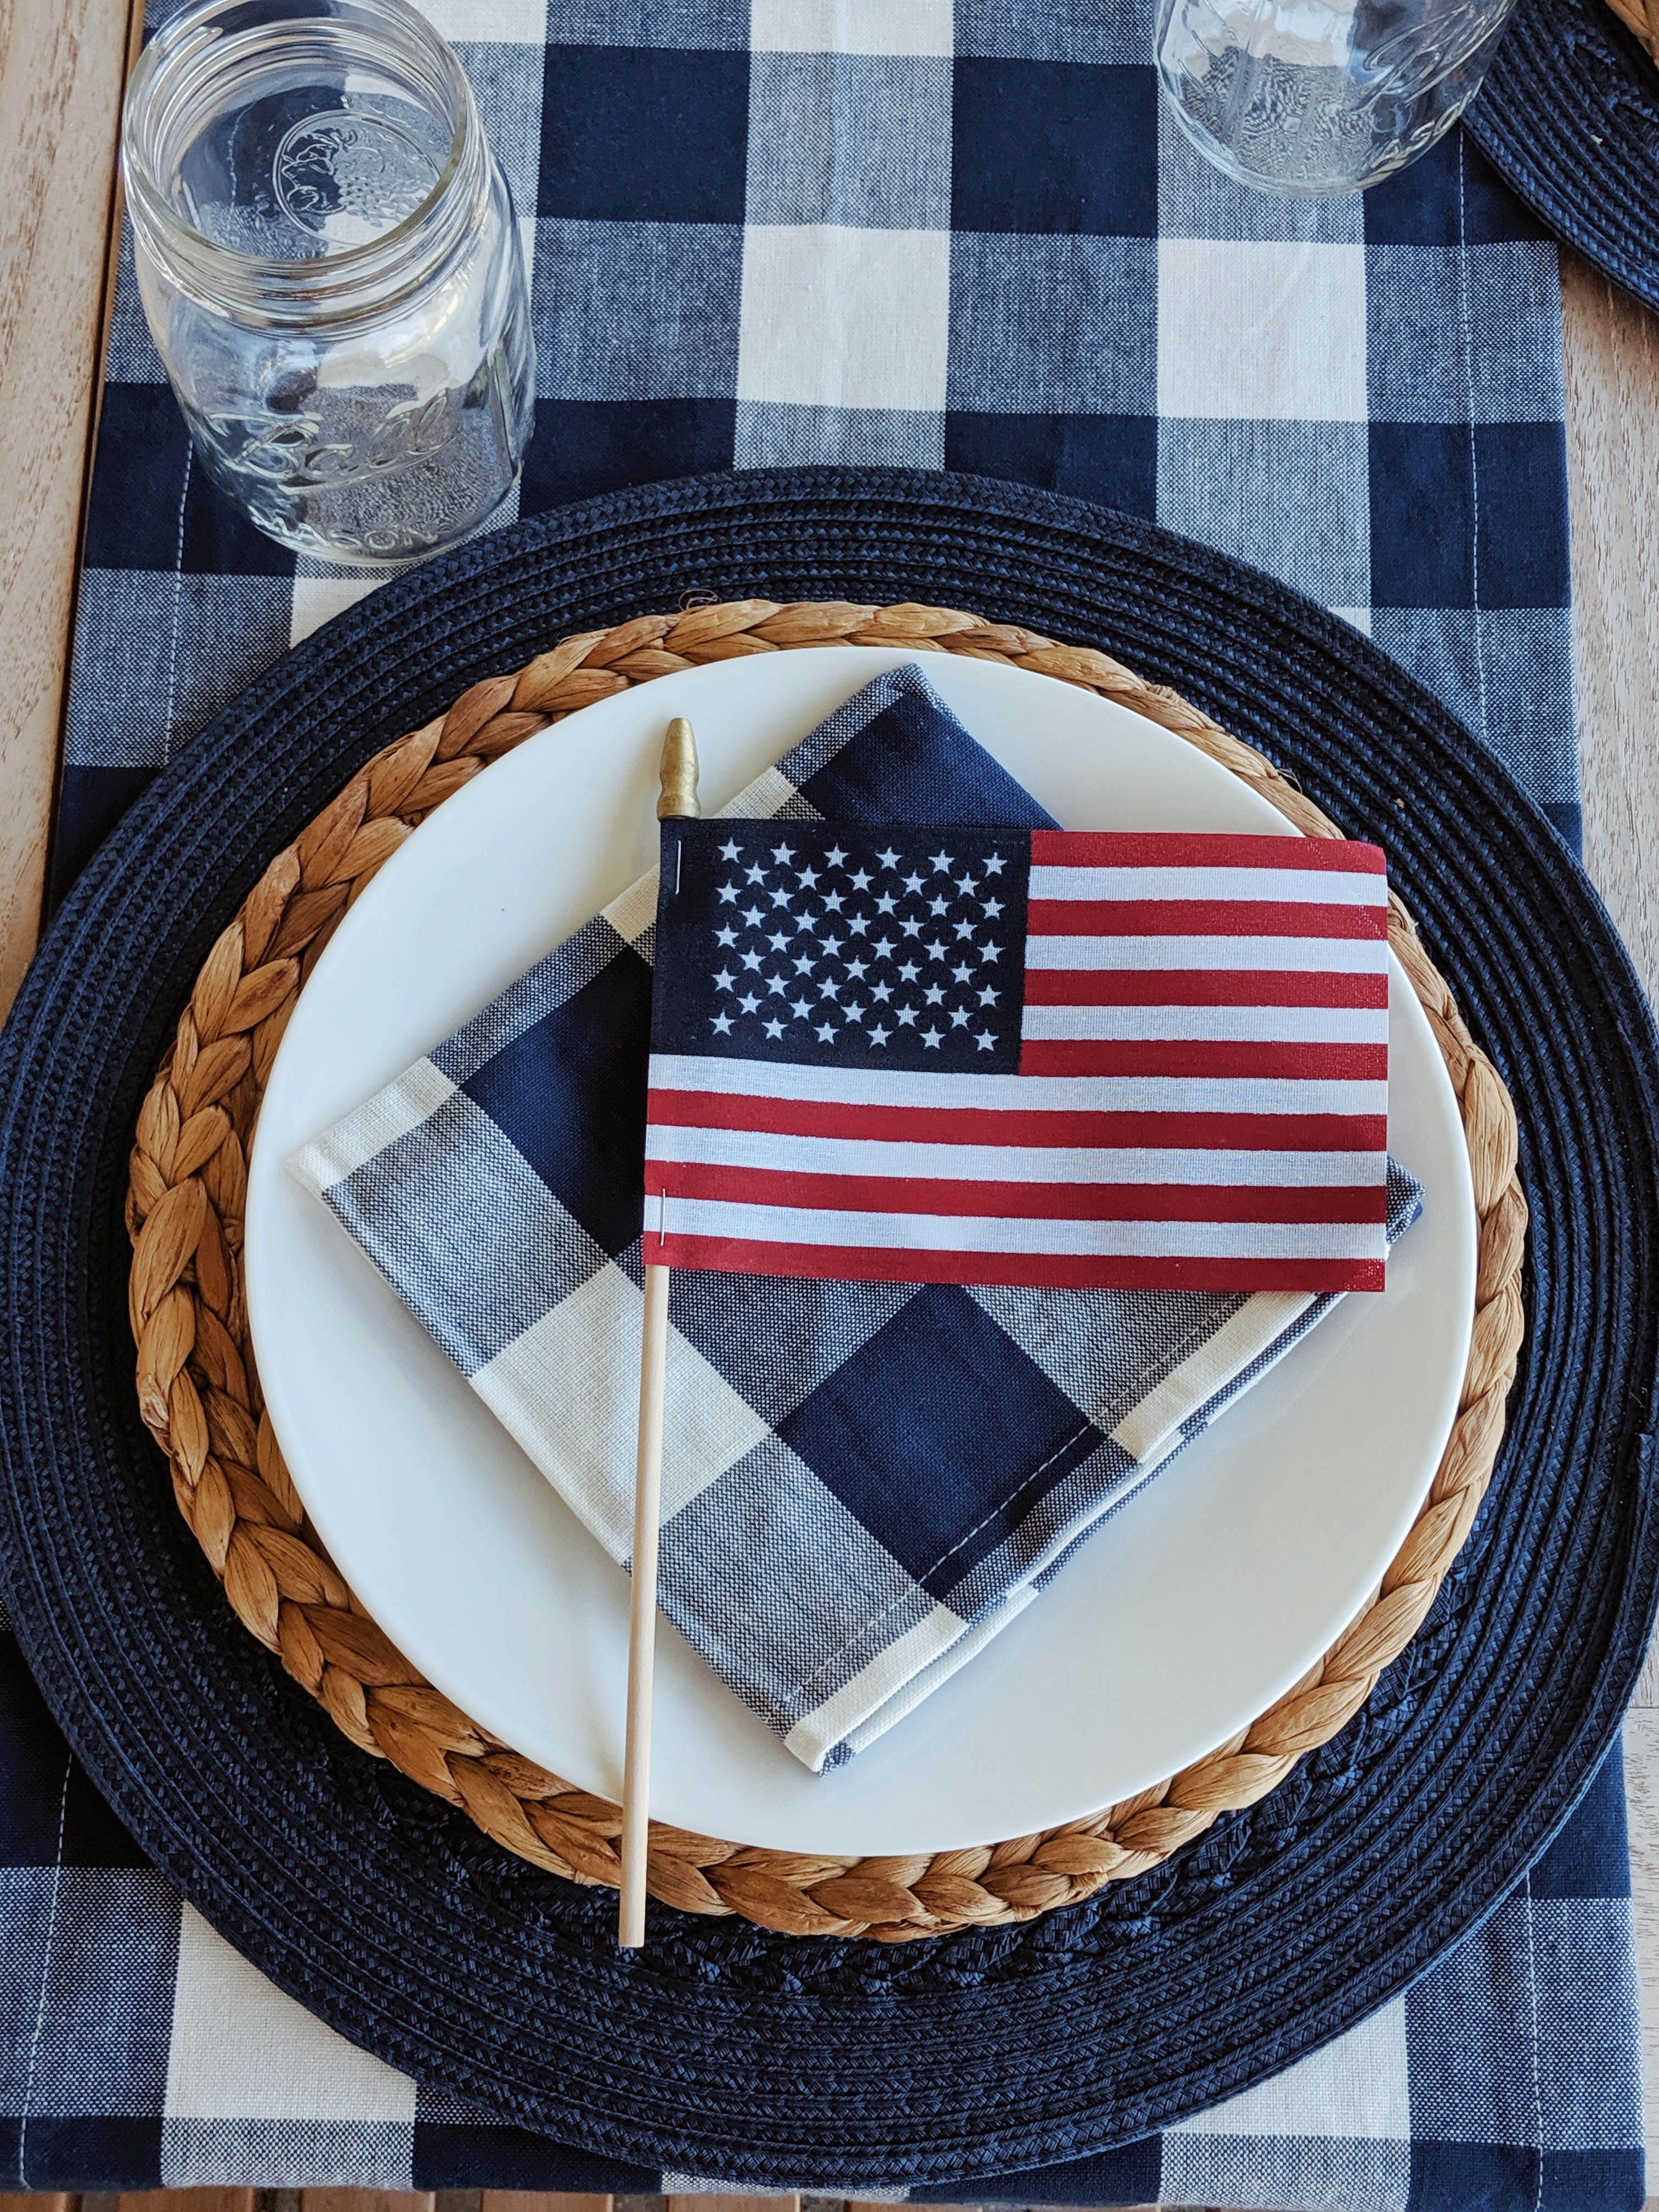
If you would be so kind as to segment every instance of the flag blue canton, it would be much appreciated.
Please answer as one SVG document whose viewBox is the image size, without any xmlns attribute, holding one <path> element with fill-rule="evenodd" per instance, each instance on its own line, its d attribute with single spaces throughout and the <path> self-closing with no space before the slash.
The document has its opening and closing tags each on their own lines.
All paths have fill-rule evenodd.
<svg viewBox="0 0 1659 2212">
<path fill-rule="evenodd" d="M 656 948 L 659 1047 L 708 1055 L 1012 1073 L 1018 1066 L 1023 951 L 1029 860 L 1026 840 L 967 830 L 866 834 L 788 823 L 786 834 L 721 823 L 676 822 L 665 825 Z"/>
</svg>

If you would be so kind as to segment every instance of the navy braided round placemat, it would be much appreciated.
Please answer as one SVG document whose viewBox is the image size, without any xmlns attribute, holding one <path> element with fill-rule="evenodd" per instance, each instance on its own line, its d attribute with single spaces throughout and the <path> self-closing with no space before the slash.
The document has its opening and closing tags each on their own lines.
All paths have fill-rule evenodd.
<svg viewBox="0 0 1659 2212">
<path fill-rule="evenodd" d="M 1267 579 L 1146 524 L 1017 487 L 936 475 L 824 471 L 698 478 L 591 502 L 502 532 L 393 583 L 286 657 L 162 775 L 92 863 L 52 930 L 0 1044 L 0 1416 L 4 1597 L 51 1705 L 97 1782 L 165 1874 L 262 1970 L 353 2040 L 501 2116 L 615 2159 L 752 2185 L 941 2185 L 1085 2154 L 1168 2124 L 1276 2071 L 1395 1995 L 1493 1905 L 1564 1819 L 1604 1753 L 1640 1664 L 1659 1581 L 1649 1437 L 1659 1347 L 1659 1052 L 1627 959 L 1589 883 L 1510 777 L 1444 710 L 1355 631 Z M 234 1620 L 180 1517 L 134 1401 L 120 1200 L 132 1116 L 206 950 L 263 866 L 375 748 L 555 640 L 706 592 L 720 598 L 918 599 L 973 609 L 1104 648 L 1180 690 L 1277 760 L 1351 833 L 1380 839 L 1431 951 L 1516 1096 L 1533 1224 L 1528 1341 L 1493 1490 L 1429 1621 L 1356 1720 L 1269 1797 L 1154 1872 L 1027 1926 L 902 1947 L 789 1939 L 655 1909 L 645 1952 L 617 1952 L 612 1893 L 568 1886 L 498 1850 L 459 1814 L 354 1748 Z"/>
<path fill-rule="evenodd" d="M 1510 186 L 1555 233 L 1651 308 L 1659 309 L 1659 68 L 1602 0 L 1519 0 L 1479 95 L 1464 118 L 1465 127 Z"/>
</svg>

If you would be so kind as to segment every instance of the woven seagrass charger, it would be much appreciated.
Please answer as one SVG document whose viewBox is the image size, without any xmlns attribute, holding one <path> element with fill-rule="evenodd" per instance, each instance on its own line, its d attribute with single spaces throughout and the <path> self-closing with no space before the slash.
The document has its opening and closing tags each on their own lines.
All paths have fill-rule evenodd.
<svg viewBox="0 0 1659 2212">
<path fill-rule="evenodd" d="M 1656 6 L 1653 0 L 1607 0 L 1614 14 L 1638 39 L 1650 58 L 1659 63 L 1659 6 Z"/>
<path fill-rule="evenodd" d="M 465 1811 L 495 1841 L 552 1874 L 583 1883 L 617 1884 L 620 1808 L 572 1787 L 492 1737 L 424 1680 L 360 1607 L 323 1551 L 289 1476 L 258 1386 L 240 1281 L 246 1155 L 269 1069 L 304 981 L 343 914 L 416 824 L 483 768 L 562 716 L 635 684 L 715 659 L 835 643 L 959 653 L 1038 672 L 1125 704 L 1219 761 L 1314 837 L 1341 833 L 1262 757 L 1169 690 L 1147 684 L 1106 654 L 953 609 L 750 599 L 652 615 L 562 640 L 519 671 L 471 686 L 446 713 L 380 751 L 270 864 L 204 963 L 137 1121 L 126 1200 L 138 1399 L 146 1424 L 170 1459 L 177 1503 L 241 1619 L 357 1746 Z M 1374 1597 L 1316 1666 L 1245 1730 L 1161 1784 L 1062 1827 L 927 1856 L 855 1858 L 778 1851 L 652 1825 L 648 1890 L 659 1901 L 696 1914 L 736 1914 L 788 1935 L 909 1940 L 1029 1918 L 1146 1871 L 1228 1811 L 1254 1803 L 1347 1722 L 1414 1633 L 1470 1528 L 1492 1471 L 1523 1327 L 1520 1284 L 1526 1231 L 1513 1104 L 1395 897 L 1389 938 L 1427 1014 L 1461 1103 L 1480 1234 L 1473 1339 L 1457 1417 L 1422 1509 Z"/>
<path fill-rule="evenodd" d="M 264 1974 L 349 2039 L 477 2112 L 611 2160 L 619 2190 L 692 2173 L 734 2187 L 921 2188 L 964 2200 L 999 2177 L 1138 2139 L 1270 2076 L 1395 1996 L 1497 1903 L 1562 1823 L 1613 1743 L 1659 1595 L 1653 1442 L 1659 1334 L 1659 1044 L 1621 946 L 1574 860 L 1499 763 L 1364 637 L 1268 580 L 1146 524 L 1020 487 L 917 471 L 729 473 L 612 495 L 517 526 L 386 586 L 285 657 L 164 771 L 81 876 L 27 976 L 0 1047 L 0 1595 L 52 1710 L 92 1777 L 163 1876 Z M 645 1952 L 617 1953 L 606 1813 L 523 1771 L 410 1680 L 320 1560 L 260 1430 L 235 1293 L 236 1166 L 283 1011 L 330 921 L 414 816 L 550 713 L 679 658 L 785 644 L 790 618 L 738 603 L 836 607 L 850 636 L 891 607 L 968 611 L 890 617 L 921 646 L 1023 656 L 1170 717 L 1194 741 L 1255 748 L 1222 755 L 1286 805 L 1385 842 L 1403 911 L 1395 944 L 1431 1006 L 1480 1156 L 1486 1354 L 1468 1400 L 1468 1466 L 1450 1467 L 1381 1606 L 1268 1729 L 1143 1804 L 951 1868 L 811 1868 L 744 1894 L 741 1850 L 700 1844 L 682 1856 L 692 1911 L 655 1903 Z M 1528 1198 L 1522 1337 L 1500 1453 L 1462 1549 L 1514 1346 L 1512 1156 Z M 177 1447 L 194 1534 L 134 1392 L 131 1291 L 138 1298 L 149 1410 Z M 793 1936 L 749 1916 L 807 1911 L 927 1941 Z M 130 1181 L 148 1248 L 137 1271 L 124 1210 Z"/>
</svg>

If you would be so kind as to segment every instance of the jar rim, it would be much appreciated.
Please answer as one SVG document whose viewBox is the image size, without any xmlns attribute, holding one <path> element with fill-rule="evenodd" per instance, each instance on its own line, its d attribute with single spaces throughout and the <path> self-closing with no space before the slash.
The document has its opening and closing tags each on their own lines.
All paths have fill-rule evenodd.
<svg viewBox="0 0 1659 2212">
<path fill-rule="evenodd" d="M 306 0 L 270 0 L 270 14 L 253 27 L 264 33 L 338 22 L 343 17 L 376 20 L 413 40 L 454 116 L 449 146 L 430 190 L 416 207 L 379 236 L 302 260 L 250 254 L 214 240 L 177 210 L 156 173 L 143 128 L 155 114 L 158 86 L 213 53 L 241 27 L 225 20 L 255 15 L 261 0 L 193 0 L 148 42 L 130 81 L 122 110 L 121 164 L 134 224 L 176 276 L 216 306 L 259 310 L 274 320 L 312 323 L 351 316 L 368 304 L 383 305 L 424 276 L 453 246 L 466 221 L 467 204 L 454 205 L 453 187 L 464 169 L 471 167 L 475 189 L 483 182 L 482 140 L 471 87 L 452 47 L 409 0 L 328 0 L 308 8 Z M 454 207 L 454 220 L 433 227 L 447 200 Z"/>
</svg>

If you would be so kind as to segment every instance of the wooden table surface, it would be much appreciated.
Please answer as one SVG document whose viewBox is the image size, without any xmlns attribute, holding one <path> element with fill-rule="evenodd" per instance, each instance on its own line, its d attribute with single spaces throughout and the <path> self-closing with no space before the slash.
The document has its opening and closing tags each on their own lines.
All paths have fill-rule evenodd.
<svg viewBox="0 0 1659 2212">
<path fill-rule="evenodd" d="M 0 482 L 7 489 L 0 520 L 0 1013 L 9 1005 L 38 934 L 66 683 L 78 544 L 96 410 L 106 300 L 111 288 L 118 102 L 141 18 L 137 0 L 0 0 Z M 1659 322 L 1569 252 L 1562 263 L 1573 584 L 1587 861 L 1651 995 L 1659 994 Z M 1659 2172 L 1659 1659 L 1651 1655 L 1626 1729 L 1634 1887 L 1644 2007 L 1648 2136 Z M 424 2197 L 310 2190 L 305 2212 L 602 2212 L 611 2199 L 465 2191 Z M 256 2212 L 255 2191 L 204 2191 L 78 2201 L 82 2212 Z M 675 2212 L 790 2206 L 793 2199 L 668 2199 Z M 27 2203 L 73 2212 L 78 2200 L 0 2197 L 0 2212 Z M 295 2192 L 265 2191 L 257 2212 L 295 2212 Z"/>
</svg>

